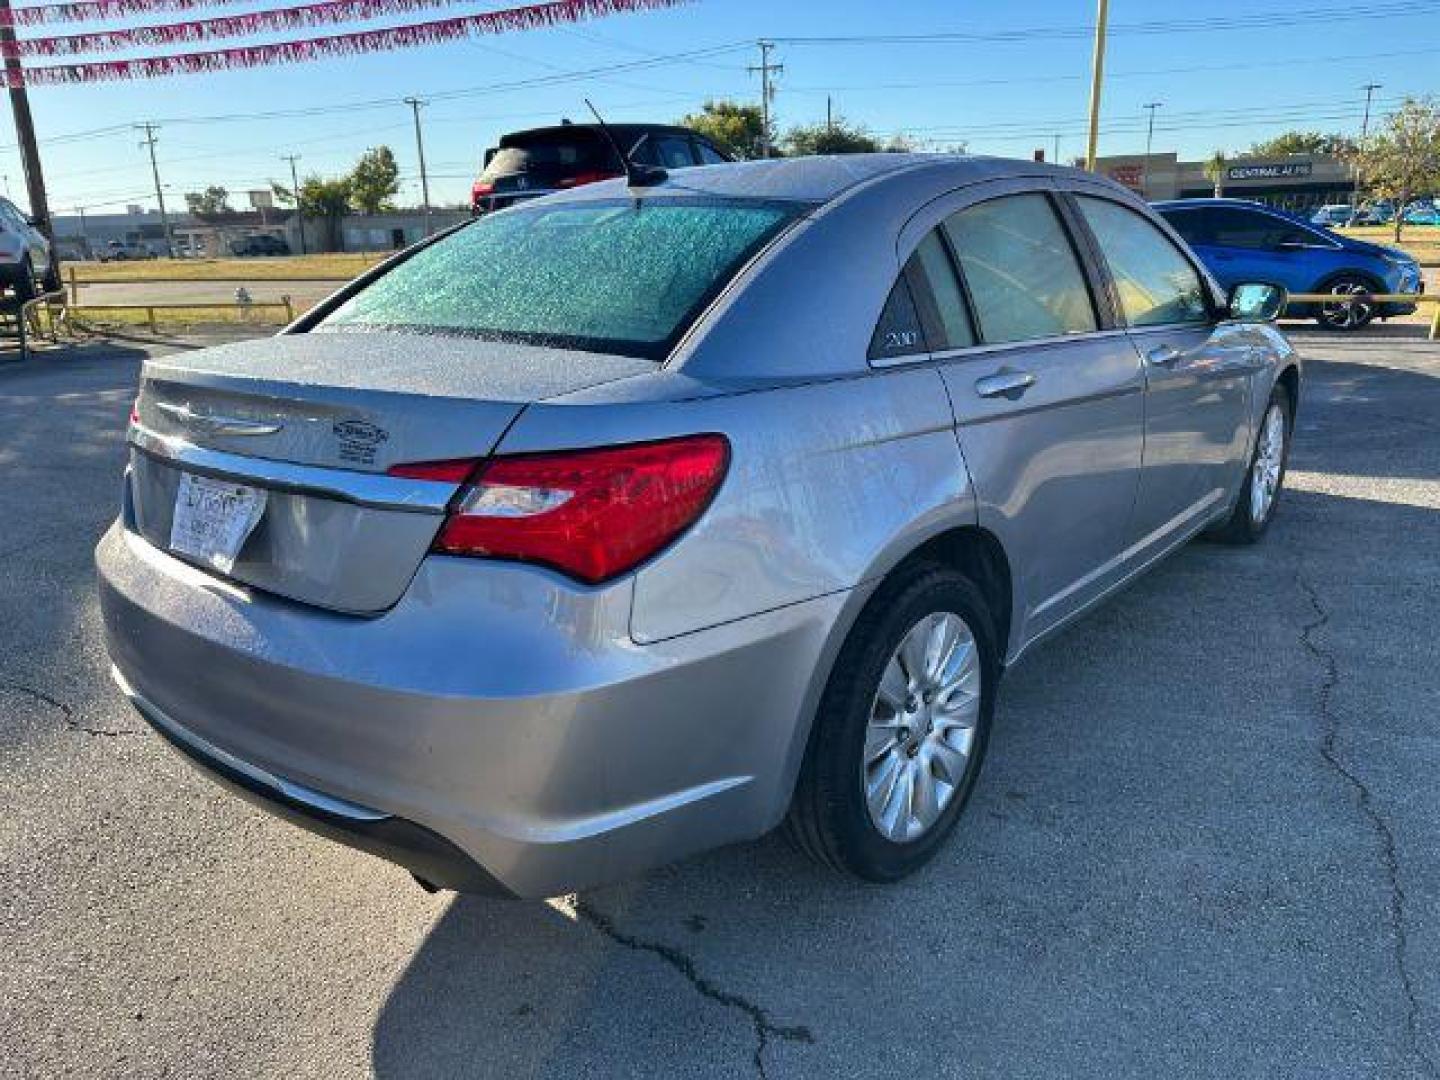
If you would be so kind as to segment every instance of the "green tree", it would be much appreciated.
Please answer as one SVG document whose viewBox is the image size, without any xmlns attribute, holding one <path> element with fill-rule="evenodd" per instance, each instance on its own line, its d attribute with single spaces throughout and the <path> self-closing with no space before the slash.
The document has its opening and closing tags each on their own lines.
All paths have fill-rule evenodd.
<svg viewBox="0 0 1440 1080">
<path fill-rule="evenodd" d="M 200 218 L 215 218 L 230 213 L 231 209 L 228 204 L 229 191 L 221 186 L 212 185 L 207 187 L 201 193 L 188 193 L 184 196 L 189 212 Z"/>
<path fill-rule="evenodd" d="M 765 138 L 766 133 L 763 112 L 759 105 L 744 105 L 730 101 L 705 101 L 700 112 L 686 115 L 679 120 L 679 124 L 702 134 L 737 158 L 752 159 L 764 156 Z M 775 140 L 773 128 L 770 133 L 772 146 Z"/>
<path fill-rule="evenodd" d="M 1338 133 L 1327 134 L 1318 132 L 1288 131 L 1276 137 L 1253 144 L 1249 151 L 1249 156 L 1264 157 L 1299 155 L 1328 154 L 1341 155 L 1353 152 L 1356 145 L 1353 139 Z"/>
<path fill-rule="evenodd" d="M 1222 197 L 1224 192 L 1224 183 L 1228 162 L 1225 152 L 1217 149 L 1204 164 L 1204 172 L 1211 181 L 1214 187 L 1214 196 L 1218 198 Z"/>
<path fill-rule="evenodd" d="M 881 145 L 863 126 L 850 124 L 842 117 L 837 117 L 832 121 L 794 127 L 785 137 L 785 152 L 796 155 L 813 155 L 867 153 L 880 152 Z"/>
<path fill-rule="evenodd" d="M 1399 109 L 1385 118 L 1384 125 L 1350 156 L 1362 184 L 1373 195 L 1391 200 L 1395 207 L 1394 239 L 1402 240 L 1404 209 L 1412 199 L 1440 189 L 1440 102 L 1433 98 L 1407 98 Z"/>
<path fill-rule="evenodd" d="M 349 200 L 360 212 L 373 214 L 392 209 L 391 197 L 399 191 L 399 169 L 393 153 L 389 147 L 384 145 L 367 150 L 359 159 L 349 176 Z"/>
<path fill-rule="evenodd" d="M 326 179 L 314 174 L 302 180 L 298 194 L 299 209 L 306 221 L 319 221 L 324 232 L 322 250 L 340 250 L 340 219 L 352 210 L 350 177 Z M 297 193 L 285 185 L 272 181 L 271 186 L 277 202 L 291 206 L 297 205 Z"/>
</svg>

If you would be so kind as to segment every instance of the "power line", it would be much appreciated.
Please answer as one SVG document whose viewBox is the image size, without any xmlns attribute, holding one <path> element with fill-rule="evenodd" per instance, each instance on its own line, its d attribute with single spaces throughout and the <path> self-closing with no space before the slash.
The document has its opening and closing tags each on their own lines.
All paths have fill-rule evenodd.
<svg viewBox="0 0 1440 1080">
<path fill-rule="evenodd" d="M 157 125 L 152 122 L 135 125 L 146 132 L 146 139 L 139 144 L 148 148 L 154 183 L 155 192 L 161 218 L 161 222 L 168 256 L 174 258 L 174 250 L 172 236 L 157 165 L 155 151 Z"/>
</svg>

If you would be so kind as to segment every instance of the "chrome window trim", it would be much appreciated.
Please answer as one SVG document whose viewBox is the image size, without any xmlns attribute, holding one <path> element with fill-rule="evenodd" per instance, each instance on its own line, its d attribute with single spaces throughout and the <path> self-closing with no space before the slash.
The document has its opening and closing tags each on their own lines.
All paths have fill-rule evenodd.
<svg viewBox="0 0 1440 1080">
<path fill-rule="evenodd" d="M 260 484 L 271 489 L 329 498 L 371 508 L 442 515 L 459 485 L 270 460 L 201 447 L 175 437 L 164 436 L 132 423 L 127 442 L 146 455 L 193 472 Z"/>
<path fill-rule="evenodd" d="M 1132 331 L 1123 326 L 1109 329 L 1005 342 L 985 343 L 937 351 L 871 361 L 870 366 L 876 370 L 932 362 L 945 362 L 992 354 L 999 352 L 1031 348 L 1045 348 L 1124 336 Z M 1175 324 L 1188 327 L 1207 324 Z"/>
</svg>

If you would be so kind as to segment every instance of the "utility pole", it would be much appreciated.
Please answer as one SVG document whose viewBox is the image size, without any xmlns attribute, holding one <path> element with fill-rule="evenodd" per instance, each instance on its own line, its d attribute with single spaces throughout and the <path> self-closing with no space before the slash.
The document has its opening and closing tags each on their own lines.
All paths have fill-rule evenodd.
<svg viewBox="0 0 1440 1080">
<path fill-rule="evenodd" d="M 762 79 L 762 157 L 769 158 L 772 152 L 771 127 L 771 106 L 774 95 L 772 76 L 784 71 L 783 65 L 770 63 L 770 55 L 775 46 L 774 42 L 762 39 L 757 42 L 761 55 L 761 65 L 747 67 L 747 73 L 760 74 Z"/>
<path fill-rule="evenodd" d="M 306 243 L 304 231 L 304 219 L 300 196 L 300 189 L 296 164 L 302 155 L 294 154 L 292 155 L 281 155 L 280 159 L 289 162 L 292 176 L 292 187 L 291 191 L 294 199 L 298 226 L 299 249 L 302 256 L 306 254 Z"/>
<path fill-rule="evenodd" d="M 1153 139 L 1154 122 L 1156 110 L 1163 106 L 1163 102 L 1156 102 L 1146 103 L 1143 107 L 1149 114 L 1145 154 L 1142 165 L 1141 193 L 1143 198 L 1149 199 L 1148 181 Z"/>
<path fill-rule="evenodd" d="M 77 206 L 74 208 L 79 218 L 81 249 L 85 256 L 88 257 L 90 253 L 84 206 Z"/>
<path fill-rule="evenodd" d="M 53 232 L 39 151 L 21 63 L 18 57 L 6 56 L 4 66 L 26 185 L 31 217 L 40 231 L 53 241 Z M 11 9 L 10 0 L 0 0 L 0 44 L 14 42 L 16 38 L 9 14 Z"/>
<path fill-rule="evenodd" d="M 408 97 L 403 100 L 412 107 L 422 189 L 422 197 L 426 235 L 430 236 L 433 230 L 431 208 L 420 118 L 420 108 L 425 102 L 415 97 Z"/>
<path fill-rule="evenodd" d="M 826 125 L 827 133 L 833 133 L 833 100 L 831 96 L 827 94 L 827 114 Z"/>
<path fill-rule="evenodd" d="M 1095 172 L 1097 156 L 1099 127 L 1108 17 L 1108 0 L 1098 0 L 1092 68 L 1092 82 L 1090 99 L 1086 162 L 1087 171 Z"/>
<path fill-rule="evenodd" d="M 171 258 L 175 257 L 169 221 L 163 196 L 163 191 L 159 176 L 155 150 L 157 125 L 147 122 L 135 126 L 146 133 L 146 138 L 138 145 L 148 148 L 157 200 L 167 254 Z"/>
<path fill-rule="evenodd" d="M 1061 164 L 1060 157 L 1060 149 L 1061 135 L 1056 134 L 1053 136 L 1054 146 L 1054 156 L 1053 160 L 1056 165 Z"/>
<path fill-rule="evenodd" d="M 1363 152 L 1366 148 L 1368 137 L 1368 129 L 1373 95 L 1376 90 L 1382 88 L 1382 84 L 1370 83 L 1363 87 L 1366 96 L 1359 149 Z M 1361 167 L 1357 161 L 1354 180 L 1355 188 L 1354 194 L 1358 205 L 1361 188 Z"/>
</svg>

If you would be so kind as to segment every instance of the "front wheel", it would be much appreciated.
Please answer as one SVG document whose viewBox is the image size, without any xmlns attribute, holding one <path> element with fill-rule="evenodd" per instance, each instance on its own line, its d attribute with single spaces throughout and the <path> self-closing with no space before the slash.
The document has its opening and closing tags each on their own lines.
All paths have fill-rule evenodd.
<svg viewBox="0 0 1440 1080">
<path fill-rule="evenodd" d="M 1000 667 L 992 617 L 980 590 L 963 574 L 938 564 L 915 564 L 888 581 L 867 604 L 840 653 L 818 710 L 787 823 L 788 834 L 809 856 L 836 869 L 870 881 L 893 882 L 915 871 L 933 858 L 955 826 L 974 785 L 986 749 Z"/>
<path fill-rule="evenodd" d="M 1289 445 L 1293 427 L 1290 398 L 1282 385 L 1274 388 L 1262 420 L 1250 464 L 1243 481 L 1240 495 L 1230 517 L 1212 535 L 1223 542 L 1243 544 L 1255 543 L 1261 538 L 1272 520 L 1281 492 L 1288 462 Z"/>
<path fill-rule="evenodd" d="M 1352 331 L 1361 329 L 1370 323 L 1376 315 L 1376 305 L 1370 302 L 1352 300 L 1342 303 L 1322 303 L 1315 317 L 1318 324 L 1324 329 L 1336 331 Z M 1352 277 L 1343 277 L 1331 283 L 1324 291 L 1339 297 L 1366 295 L 1375 291 L 1367 281 Z"/>
</svg>

